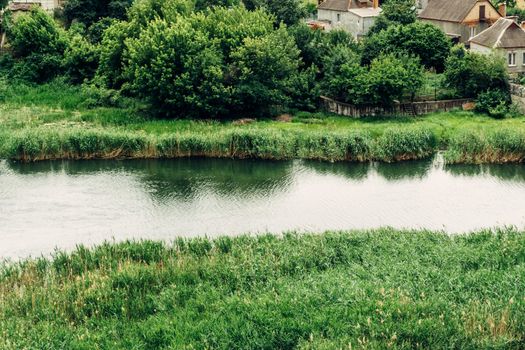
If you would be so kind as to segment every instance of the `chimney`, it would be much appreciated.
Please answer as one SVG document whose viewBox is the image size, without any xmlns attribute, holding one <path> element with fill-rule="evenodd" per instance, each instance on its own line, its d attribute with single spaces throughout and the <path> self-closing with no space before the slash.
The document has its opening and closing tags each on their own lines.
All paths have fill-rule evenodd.
<svg viewBox="0 0 525 350">
<path fill-rule="evenodd" d="M 500 3 L 498 6 L 498 10 L 499 14 L 503 17 L 506 17 L 506 3 Z"/>
<path fill-rule="evenodd" d="M 525 21 L 522 21 L 520 24 L 521 27 L 524 31 L 525 29 Z"/>
<path fill-rule="evenodd" d="M 373 0 L 373 8 L 376 9 L 379 7 L 379 0 Z"/>
</svg>

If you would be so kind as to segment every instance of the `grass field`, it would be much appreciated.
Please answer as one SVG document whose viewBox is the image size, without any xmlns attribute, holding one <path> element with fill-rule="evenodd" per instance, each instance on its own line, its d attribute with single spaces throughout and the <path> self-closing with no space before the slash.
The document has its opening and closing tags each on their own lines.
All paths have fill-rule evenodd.
<svg viewBox="0 0 525 350">
<path fill-rule="evenodd" d="M 404 117 L 353 119 L 321 113 L 296 113 L 289 123 L 268 119 L 240 125 L 234 121 L 188 120 L 156 120 L 145 115 L 135 106 L 115 108 L 89 107 L 90 98 L 78 88 L 68 86 L 58 82 L 35 87 L 20 85 L 8 86 L 4 81 L 4 88 L 0 83 L 0 157 L 27 160 L 62 158 L 128 158 L 175 157 L 195 155 L 221 157 L 250 157 L 280 159 L 296 158 L 363 161 L 372 160 L 393 161 L 428 157 L 440 149 L 446 149 L 446 159 L 450 162 L 498 162 L 521 161 L 525 158 L 525 117 L 497 120 L 470 112 L 438 113 L 416 118 Z"/>
<path fill-rule="evenodd" d="M 369 232 L 330 232 L 318 235 L 296 235 L 225 238 L 210 241 L 206 239 L 178 240 L 172 245 L 148 241 L 140 242 L 108 243 L 89 250 L 80 246 L 74 253 L 56 253 L 52 259 L 37 259 L 3 265 L 0 271 L 0 349 L 31 349 L 396 349 L 524 349 L 525 342 L 525 233 L 510 230 L 488 231 L 458 236 L 429 232 L 406 232 L 383 229 Z"/>
</svg>

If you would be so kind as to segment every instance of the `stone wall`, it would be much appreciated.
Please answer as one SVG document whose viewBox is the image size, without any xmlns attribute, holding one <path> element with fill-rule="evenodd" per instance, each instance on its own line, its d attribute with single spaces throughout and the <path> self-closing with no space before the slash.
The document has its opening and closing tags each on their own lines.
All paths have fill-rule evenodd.
<svg viewBox="0 0 525 350">
<path fill-rule="evenodd" d="M 474 102 L 472 99 L 464 99 L 433 101 L 428 101 L 409 103 L 405 103 L 397 104 L 390 108 L 363 106 L 365 107 L 358 107 L 331 99 L 325 96 L 321 97 L 324 106 L 327 111 L 341 115 L 357 118 L 368 116 L 412 116 L 421 115 L 441 111 L 449 111 L 453 109 L 463 109 L 464 105 Z"/>
<path fill-rule="evenodd" d="M 525 113 L 525 86 L 517 84 L 511 83 L 510 86 L 510 90 L 512 101 L 515 105 L 519 107 L 520 112 Z"/>
</svg>

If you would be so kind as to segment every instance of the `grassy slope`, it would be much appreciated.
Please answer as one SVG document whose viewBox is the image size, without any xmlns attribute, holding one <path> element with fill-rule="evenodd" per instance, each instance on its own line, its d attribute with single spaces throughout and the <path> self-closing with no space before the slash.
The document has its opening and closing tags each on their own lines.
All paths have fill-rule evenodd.
<svg viewBox="0 0 525 350">
<path fill-rule="evenodd" d="M 228 238 L 210 241 L 204 239 L 180 240 L 170 247 L 154 242 L 106 244 L 91 250 L 80 248 L 72 254 L 58 254 L 51 260 L 26 261 L 18 265 L 5 265 L 0 274 L 0 348 L 5 349 L 270 349 L 285 349 L 392 348 L 523 349 L 525 342 L 525 234 L 508 230 L 504 232 L 486 232 L 454 237 L 432 232 L 404 232 L 385 229 L 369 232 L 345 232 L 300 236 L 295 235 Z"/>
<path fill-rule="evenodd" d="M 298 113 L 290 123 L 267 120 L 245 125 L 235 125 L 230 122 L 196 121 L 179 120 L 171 121 L 147 120 L 131 110 L 112 108 L 101 108 L 89 109 L 80 107 L 85 99 L 79 89 L 56 83 L 49 85 L 34 87 L 14 86 L 9 88 L 0 104 L 0 153 L 3 157 L 34 159 L 61 157 L 88 158 L 90 154 L 99 158 L 120 156 L 135 157 L 155 157 L 188 155 L 237 156 L 232 148 L 239 147 L 241 155 L 274 158 L 302 157 L 306 158 L 340 160 L 350 158 L 354 160 L 391 160 L 426 157 L 438 148 L 450 148 L 449 161 L 521 161 L 525 155 L 525 117 L 502 120 L 497 120 L 467 112 L 439 113 L 417 118 L 372 118 L 361 120 L 329 115 Z M 346 138 L 364 137 L 358 145 L 348 144 Z M 173 144 L 184 145 L 177 152 L 173 151 Z M 504 135 L 492 135 L 496 130 L 503 130 Z M 512 138 L 512 145 L 501 142 Z M 352 152 L 356 153 L 355 157 L 344 156 Z M 81 141 L 73 138 L 81 133 Z M 415 140 L 412 144 L 407 144 L 405 140 Z M 386 140 L 378 140 L 386 134 Z M 187 140 L 188 136 L 199 138 Z M 366 152 L 361 149 L 365 143 Z M 471 149 L 467 155 L 464 149 Z M 185 147 L 196 152 L 190 153 Z M 505 153 L 506 158 L 497 153 Z M 427 138 L 430 132 L 433 139 Z M 182 142 L 178 139 L 187 136 Z M 402 134 L 406 131 L 404 142 Z M 165 140 L 171 136 L 176 139 Z"/>
</svg>

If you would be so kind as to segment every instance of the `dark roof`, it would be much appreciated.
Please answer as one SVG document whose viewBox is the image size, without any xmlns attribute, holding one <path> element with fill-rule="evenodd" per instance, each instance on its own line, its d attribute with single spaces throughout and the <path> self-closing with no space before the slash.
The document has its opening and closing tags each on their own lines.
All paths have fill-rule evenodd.
<svg viewBox="0 0 525 350">
<path fill-rule="evenodd" d="M 347 11 L 352 8 L 359 8 L 364 6 L 357 5 L 359 3 L 364 3 L 368 6 L 372 6 L 371 2 L 367 0 L 366 1 L 360 0 L 324 0 L 319 6 L 318 4 L 318 9 L 330 10 L 337 11 Z"/>
<path fill-rule="evenodd" d="M 462 22 L 469 12 L 474 7 L 478 0 L 429 0 L 429 1 L 425 9 L 420 13 L 419 18 L 425 19 L 429 19 L 453 22 Z"/>
<path fill-rule="evenodd" d="M 493 25 L 472 38 L 468 41 L 490 48 L 520 48 L 525 47 L 525 32 L 513 19 L 505 18 L 499 18 Z"/>
<path fill-rule="evenodd" d="M 9 10 L 12 11 L 29 11 L 34 6 L 41 6 L 41 4 L 36 2 L 26 2 L 22 3 L 18 2 L 11 2 L 8 7 Z"/>
</svg>

